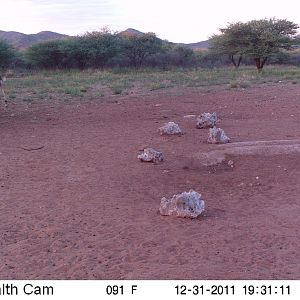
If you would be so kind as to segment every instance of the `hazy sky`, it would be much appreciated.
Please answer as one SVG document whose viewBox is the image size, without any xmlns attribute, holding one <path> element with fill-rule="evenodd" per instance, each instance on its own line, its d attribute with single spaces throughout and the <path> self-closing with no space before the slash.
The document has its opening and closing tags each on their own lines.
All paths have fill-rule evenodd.
<svg viewBox="0 0 300 300">
<path fill-rule="evenodd" d="M 48 0 L 0 0 L 0 30 L 11 31 L 17 31 L 25 33 L 35 33 L 46 30 L 73 35 L 81 34 L 87 31 L 99 30 L 107 25 L 112 31 L 121 31 L 130 27 L 145 32 L 155 32 L 160 38 L 175 42 L 196 42 L 207 39 L 212 34 L 218 32 L 218 28 L 226 26 L 227 23 L 231 22 L 273 17 L 287 19 L 300 25 L 300 0 L 250 0 L 246 1 L 240 0 L 184 0 L 180 1 L 174 0 Z"/>
</svg>

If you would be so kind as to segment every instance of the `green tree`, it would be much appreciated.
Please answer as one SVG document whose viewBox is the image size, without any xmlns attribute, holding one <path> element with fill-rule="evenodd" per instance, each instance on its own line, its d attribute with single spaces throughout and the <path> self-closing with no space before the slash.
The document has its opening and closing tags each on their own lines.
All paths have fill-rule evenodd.
<svg viewBox="0 0 300 300">
<path fill-rule="evenodd" d="M 220 29 L 221 33 L 220 35 L 214 35 L 211 39 L 211 50 L 223 54 L 225 53 L 229 55 L 234 65 L 238 67 L 243 55 L 247 56 L 253 59 L 258 70 L 262 70 L 268 58 L 284 49 L 289 50 L 293 48 L 293 46 L 297 44 L 297 40 L 296 36 L 299 26 L 292 22 L 280 19 L 278 20 L 274 19 L 269 19 L 255 20 L 244 23 L 239 22 L 237 23 L 231 24 L 226 28 Z M 238 61 L 235 61 L 234 56 L 238 54 Z"/>
<path fill-rule="evenodd" d="M 251 21 L 247 23 L 248 30 L 244 38 L 246 42 L 245 54 L 254 59 L 256 66 L 259 71 L 263 69 L 264 65 L 269 57 L 272 55 L 277 54 L 283 49 L 290 50 L 297 44 L 296 39 L 297 29 L 300 27 L 296 24 L 286 20 L 265 19 L 261 20 L 257 20 Z"/>
<path fill-rule="evenodd" d="M 86 33 L 85 35 L 71 38 L 66 40 L 55 40 L 36 44 L 29 48 L 26 53 L 26 58 L 28 63 L 39 68 L 55 69 L 56 68 L 78 68 L 82 69 L 87 68 L 100 68 L 105 66 L 118 52 L 120 48 L 119 37 L 106 31 L 104 32 L 96 32 Z"/>
<path fill-rule="evenodd" d="M 123 45 L 122 49 L 124 53 L 130 60 L 131 64 L 135 67 L 141 67 L 143 63 L 148 56 L 152 54 L 156 54 L 162 51 L 163 43 L 161 39 L 157 38 L 155 34 L 151 33 L 147 33 L 140 36 L 136 35 L 131 35 L 127 37 L 123 37 Z"/>
<path fill-rule="evenodd" d="M 88 65 L 93 68 L 99 68 L 103 67 L 108 64 L 111 59 L 117 55 L 120 50 L 120 45 L 119 38 L 116 34 L 112 34 L 106 31 L 100 32 L 95 32 L 87 33 L 83 36 L 82 41 L 82 46 L 85 48 L 86 54 L 89 60 Z"/>
<path fill-rule="evenodd" d="M 61 50 L 61 46 L 66 41 L 60 40 L 52 40 L 54 41 L 49 41 L 35 44 L 27 49 L 25 56 L 26 60 L 28 64 L 36 67 L 41 68 L 51 69 L 60 68 L 62 65 L 63 54 Z"/>
<path fill-rule="evenodd" d="M 5 69 L 9 67 L 12 63 L 14 60 L 16 52 L 15 51 L 12 46 L 5 41 L 4 40 L 0 40 L 0 69 Z"/>
<path fill-rule="evenodd" d="M 60 47 L 60 48 L 62 55 L 62 67 L 67 69 L 76 68 L 83 69 L 89 67 L 90 64 L 89 49 L 85 42 L 85 38 L 83 37 L 75 37 L 65 41 Z"/>
<path fill-rule="evenodd" d="M 245 46 L 244 35 L 246 31 L 246 25 L 240 22 L 238 22 L 233 24 L 229 24 L 227 28 L 220 29 L 221 34 L 217 35 L 213 35 L 210 39 L 210 48 L 214 55 L 215 54 L 224 55 L 228 55 L 233 65 L 237 68 L 239 67 L 244 53 Z"/>
</svg>

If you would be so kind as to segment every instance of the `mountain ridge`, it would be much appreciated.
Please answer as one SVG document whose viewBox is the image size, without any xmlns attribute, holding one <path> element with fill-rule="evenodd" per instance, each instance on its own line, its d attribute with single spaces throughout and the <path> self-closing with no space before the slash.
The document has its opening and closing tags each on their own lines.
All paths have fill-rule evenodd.
<svg viewBox="0 0 300 300">
<path fill-rule="evenodd" d="M 1 31 L 0 29 L 0 39 L 2 39 L 6 41 L 12 45 L 16 48 L 22 50 L 27 48 L 36 43 L 51 40 L 68 38 L 70 36 L 50 31 L 42 31 L 36 34 L 26 34 L 14 31 Z"/>
<path fill-rule="evenodd" d="M 5 40 L 19 50 L 23 50 L 31 46 L 36 43 L 52 40 L 69 38 L 71 36 L 50 31 L 42 31 L 36 34 L 25 34 L 20 32 L 12 31 L 4 31 L 0 30 L 0 39 Z M 194 50 L 199 49 L 207 49 L 209 46 L 209 41 L 201 41 L 194 43 L 170 43 L 184 46 L 190 48 Z M 118 33 L 121 36 L 141 36 L 146 33 L 140 31 L 133 28 L 127 28 L 127 29 Z"/>
</svg>

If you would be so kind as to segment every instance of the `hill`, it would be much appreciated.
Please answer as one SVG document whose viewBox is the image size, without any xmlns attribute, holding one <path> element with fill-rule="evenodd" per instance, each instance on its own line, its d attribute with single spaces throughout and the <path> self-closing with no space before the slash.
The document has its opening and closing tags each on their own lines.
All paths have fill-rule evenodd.
<svg viewBox="0 0 300 300">
<path fill-rule="evenodd" d="M 142 32 L 132 28 L 129 28 L 125 30 L 118 33 L 119 35 L 124 37 L 135 36 L 143 36 L 145 33 Z"/>
<path fill-rule="evenodd" d="M 0 29 L 0 39 L 6 40 L 7 42 L 11 44 L 16 48 L 21 49 L 25 49 L 36 43 L 51 40 L 68 38 L 70 36 L 49 31 L 43 31 L 36 34 L 26 34 L 18 32 L 12 31 L 1 31 Z"/>
<path fill-rule="evenodd" d="M 203 41 L 195 43 L 182 44 L 182 43 L 179 45 L 185 46 L 194 50 L 201 49 L 208 49 L 209 47 L 209 41 L 207 40 L 205 41 Z"/>
<path fill-rule="evenodd" d="M 0 31 L 0 39 L 4 39 L 18 49 L 25 49 L 36 43 L 46 41 L 60 39 L 64 39 L 69 37 L 68 35 L 60 34 L 55 32 L 47 31 L 43 31 L 36 34 L 26 34 L 18 32 L 12 31 Z M 200 41 L 202 42 L 190 43 L 177 43 L 178 45 L 185 46 L 194 50 L 199 49 L 207 49 L 209 46 L 209 41 Z M 133 36 L 142 36 L 146 34 L 138 30 L 131 28 L 126 29 L 126 30 L 119 32 L 119 35 L 124 37 Z M 171 44 L 176 44 L 175 42 Z"/>
<path fill-rule="evenodd" d="M 209 42 L 207 39 L 206 41 L 202 41 L 194 43 L 171 43 L 173 44 L 177 44 L 183 46 L 185 46 L 194 50 L 201 49 L 207 49 L 209 46 Z M 129 36 L 141 36 L 146 34 L 138 30 L 131 28 L 129 28 L 125 30 L 120 32 L 119 33 L 120 36 L 128 37 Z"/>
</svg>

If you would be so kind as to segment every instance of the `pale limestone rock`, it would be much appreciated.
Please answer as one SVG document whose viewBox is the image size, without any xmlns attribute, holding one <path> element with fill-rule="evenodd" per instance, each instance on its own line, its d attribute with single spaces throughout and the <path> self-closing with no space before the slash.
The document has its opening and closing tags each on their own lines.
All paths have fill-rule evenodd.
<svg viewBox="0 0 300 300">
<path fill-rule="evenodd" d="M 196 128 L 200 128 L 198 129 L 205 128 L 211 128 L 215 126 L 216 126 L 217 120 L 217 115 L 214 111 L 214 113 L 203 113 L 197 117 L 197 123 Z"/>
<path fill-rule="evenodd" d="M 183 134 L 178 124 L 177 124 L 173 122 L 168 122 L 163 126 L 158 129 L 158 132 L 162 135 L 179 135 Z"/>
<path fill-rule="evenodd" d="M 195 218 L 199 216 L 203 212 L 205 208 L 205 204 L 202 198 L 201 194 L 200 194 L 193 190 L 188 191 L 190 192 L 184 192 L 180 194 L 175 195 L 170 199 L 163 197 L 161 200 L 160 208 L 159 210 L 161 215 L 167 216 L 168 215 L 172 215 L 178 217 L 191 218 Z"/>
<path fill-rule="evenodd" d="M 223 129 L 214 127 L 209 129 L 208 143 L 217 144 L 225 144 L 230 142 L 230 138 L 226 136 L 226 135 Z"/>
<path fill-rule="evenodd" d="M 147 148 L 142 151 L 144 152 L 139 155 L 138 156 L 139 159 L 144 162 L 153 162 L 155 163 L 160 162 L 164 160 L 164 156 L 163 156 L 162 152 L 157 151 L 152 148 Z"/>
</svg>

